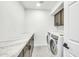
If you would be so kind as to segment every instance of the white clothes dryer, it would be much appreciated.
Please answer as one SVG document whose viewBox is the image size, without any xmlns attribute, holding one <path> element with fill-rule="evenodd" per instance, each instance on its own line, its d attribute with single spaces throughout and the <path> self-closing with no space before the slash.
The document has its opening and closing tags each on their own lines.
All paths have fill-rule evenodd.
<svg viewBox="0 0 79 59">
<path fill-rule="evenodd" d="M 50 34 L 50 36 L 48 40 L 48 42 L 49 40 L 48 45 L 53 56 L 54 55 L 56 57 L 62 57 L 63 55 L 63 38 L 64 40 L 63 36 L 58 35 L 60 34 L 54 33 L 56 34 Z"/>
</svg>

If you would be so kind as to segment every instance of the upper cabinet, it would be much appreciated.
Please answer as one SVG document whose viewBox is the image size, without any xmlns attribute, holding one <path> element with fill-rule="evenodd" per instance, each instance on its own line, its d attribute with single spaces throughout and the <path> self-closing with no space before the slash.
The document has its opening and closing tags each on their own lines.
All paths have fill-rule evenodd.
<svg viewBox="0 0 79 59">
<path fill-rule="evenodd" d="M 62 1 L 60 2 L 59 2 L 51 12 L 50 15 L 53 15 L 54 19 L 54 26 L 64 26 L 64 2 Z"/>
<path fill-rule="evenodd" d="M 62 9 L 54 15 L 54 25 L 57 26 L 63 26 L 64 24 L 64 9 Z"/>
</svg>

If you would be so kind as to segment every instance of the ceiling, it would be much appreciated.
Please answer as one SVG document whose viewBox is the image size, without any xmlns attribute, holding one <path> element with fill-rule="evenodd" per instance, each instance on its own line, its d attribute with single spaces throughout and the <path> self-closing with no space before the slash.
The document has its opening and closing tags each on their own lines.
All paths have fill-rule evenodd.
<svg viewBox="0 0 79 59">
<path fill-rule="evenodd" d="M 20 3 L 23 5 L 25 9 L 38 9 L 45 10 L 49 10 L 53 9 L 56 5 L 56 4 L 60 2 L 58 1 L 42 1 L 41 6 L 39 7 L 36 6 L 36 2 L 37 3 L 41 1 L 21 1 Z"/>
</svg>

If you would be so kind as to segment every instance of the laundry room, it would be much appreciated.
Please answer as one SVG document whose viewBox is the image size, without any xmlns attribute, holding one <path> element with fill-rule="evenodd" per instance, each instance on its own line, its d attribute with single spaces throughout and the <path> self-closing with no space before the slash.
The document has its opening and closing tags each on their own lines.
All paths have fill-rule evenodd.
<svg viewBox="0 0 79 59">
<path fill-rule="evenodd" d="M 61 15 L 56 16 L 57 18 L 56 17 L 57 22 L 55 22 L 55 18 L 54 20 L 56 13 L 57 15 L 64 7 L 64 2 L 62 1 L 3 1 L 5 2 L 1 1 L 0 2 L 0 15 L 1 15 L 0 17 L 1 21 L 0 19 L 1 28 L 0 35 L 3 37 L 0 37 L 1 38 L 0 43 L 1 41 L 0 46 L 0 50 L 1 51 L 0 56 L 12 56 L 16 57 L 15 56 L 21 57 L 25 56 L 23 57 L 47 57 L 62 56 L 62 52 L 61 50 L 63 49 L 60 49 L 61 53 L 54 50 L 59 50 L 56 48 L 58 48 L 57 46 L 59 42 L 59 38 L 58 38 L 60 34 L 63 36 L 63 30 L 64 32 L 63 28 L 64 24 L 63 25 L 64 21 L 63 23 L 64 18 L 60 17 L 62 18 L 62 23 L 59 18 L 61 18 L 58 16 L 63 16 L 63 13 L 62 12 L 60 13 Z M 51 37 L 49 36 L 48 36 L 48 32 L 52 37 L 51 36 L 52 40 L 54 38 L 57 40 L 55 41 L 54 39 L 54 43 L 51 39 L 46 38 L 48 37 L 46 36 Z M 59 23 L 59 26 L 57 23 L 56 25 L 54 24 L 58 22 L 61 22 L 62 24 Z M 59 35 L 55 35 L 54 33 L 58 33 L 59 31 Z M 55 47 L 53 47 L 54 45 L 55 43 Z M 1 48 L 3 48 L 5 49 L 1 49 Z M 16 49 L 16 50 L 13 49 L 17 48 Z M 43 51 L 46 50 L 46 52 Z M 63 40 L 62 38 L 61 40 Z M 51 42 L 48 42 L 49 41 Z M 53 48 L 55 49 L 52 49 Z M 7 52 L 4 52 L 5 51 Z M 12 54 L 9 54 L 10 53 Z"/>
<path fill-rule="evenodd" d="M 79 7 L 79 2 L 77 1 L 0 1 L 0 57 L 79 57 L 79 39 L 78 33 L 79 29 L 78 23 L 79 19 L 78 13 Z"/>
<path fill-rule="evenodd" d="M 61 56 L 62 57 L 63 55 L 62 54 L 64 53 L 62 52 L 62 45 L 61 44 L 64 44 L 62 42 L 63 41 L 63 35 L 64 35 L 64 16 L 63 16 L 64 14 L 63 14 L 63 11 L 64 11 L 64 2 L 63 1 L 23 1 L 23 2 L 20 2 L 25 7 L 25 18 L 26 20 L 25 21 L 26 23 L 25 24 L 27 25 L 27 27 L 25 27 L 26 28 L 26 32 L 32 32 L 33 33 L 34 32 L 34 49 L 33 49 L 32 57 L 47 57 L 48 56 L 49 57 Z M 56 43 L 55 40 L 54 41 L 56 44 L 55 45 L 56 47 L 55 50 L 54 49 L 50 49 L 54 47 L 52 46 L 54 44 L 50 43 L 51 41 L 50 40 L 52 39 L 48 39 L 48 41 L 50 41 L 49 43 L 47 43 L 47 36 L 48 36 L 48 32 L 50 33 L 51 36 L 54 35 L 55 37 L 54 38 L 56 39 Z M 54 21 L 55 22 L 55 15 L 58 14 L 58 16 L 56 16 L 56 17 L 58 17 L 56 18 L 57 21 L 59 23 L 55 25 Z M 54 50 L 55 51 L 55 53 L 53 54 L 52 52 L 52 50 Z M 44 50 L 46 50 L 46 52 L 43 52 Z M 60 45 L 57 47 L 57 45 Z M 61 19 L 59 19 L 61 17 Z M 53 39 L 53 37 L 51 37 Z M 58 48 L 60 48 L 59 50 Z M 57 50 L 56 52 L 55 50 Z M 58 50 L 60 51 L 58 52 Z M 61 40 L 59 41 L 59 40 Z M 51 46 L 49 47 L 49 46 Z M 59 47 L 59 46 L 61 46 Z M 54 54 L 56 54 L 54 55 Z M 39 5 L 39 6 L 38 6 Z M 59 13 L 60 12 L 60 13 Z M 59 14 L 58 13 L 59 13 Z M 59 16 L 60 16 L 60 17 Z M 58 19 L 57 18 L 58 18 Z M 55 37 L 56 37 L 56 38 Z"/>
</svg>

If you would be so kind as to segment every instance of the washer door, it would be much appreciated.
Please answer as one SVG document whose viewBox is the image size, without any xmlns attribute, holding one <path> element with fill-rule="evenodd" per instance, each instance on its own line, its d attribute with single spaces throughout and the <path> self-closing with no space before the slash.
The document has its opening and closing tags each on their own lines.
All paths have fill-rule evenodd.
<svg viewBox="0 0 79 59">
<path fill-rule="evenodd" d="M 51 39 L 50 42 L 50 49 L 54 56 L 55 55 L 57 54 L 57 45 L 55 40 L 53 39 Z"/>
</svg>

